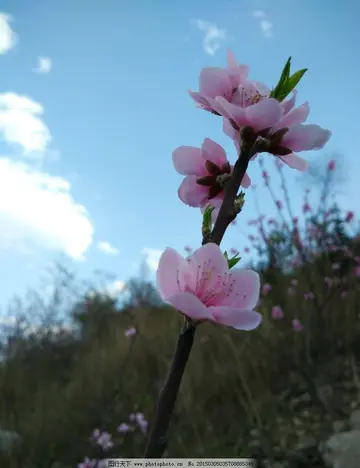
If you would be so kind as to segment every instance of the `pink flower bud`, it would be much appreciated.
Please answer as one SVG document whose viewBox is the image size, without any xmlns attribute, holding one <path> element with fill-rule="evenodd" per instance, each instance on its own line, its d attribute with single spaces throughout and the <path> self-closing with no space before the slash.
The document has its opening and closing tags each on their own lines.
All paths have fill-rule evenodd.
<svg viewBox="0 0 360 468">
<path fill-rule="evenodd" d="M 332 172 L 335 171 L 336 167 L 336 165 L 335 160 L 330 160 L 328 164 L 328 171 Z"/>
</svg>

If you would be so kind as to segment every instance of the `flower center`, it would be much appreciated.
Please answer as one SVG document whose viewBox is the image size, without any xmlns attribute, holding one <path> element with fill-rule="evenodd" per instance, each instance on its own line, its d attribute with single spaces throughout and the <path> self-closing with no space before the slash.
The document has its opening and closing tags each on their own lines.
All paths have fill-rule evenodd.
<svg viewBox="0 0 360 468">
<path fill-rule="evenodd" d="M 232 103 L 241 107 L 244 108 L 254 105 L 267 98 L 269 98 L 265 91 L 261 92 L 255 84 L 249 83 L 246 85 L 240 85 L 233 95 Z"/>
<path fill-rule="evenodd" d="M 212 199 L 221 193 L 229 179 L 231 174 L 231 167 L 228 161 L 220 166 L 220 167 L 211 161 L 207 160 L 205 164 L 208 174 L 197 179 L 197 184 L 208 187 L 208 200 Z"/>
</svg>

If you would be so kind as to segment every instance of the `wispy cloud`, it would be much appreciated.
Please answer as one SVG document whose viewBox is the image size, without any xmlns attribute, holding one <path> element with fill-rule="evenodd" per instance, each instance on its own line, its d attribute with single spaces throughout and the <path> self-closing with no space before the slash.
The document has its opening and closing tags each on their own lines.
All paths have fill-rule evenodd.
<svg viewBox="0 0 360 468">
<path fill-rule="evenodd" d="M 253 16 L 259 20 L 259 25 L 261 30 L 263 34 L 266 38 L 271 38 L 273 35 L 273 23 L 268 19 L 266 14 L 264 11 L 260 10 L 254 10 L 253 12 Z"/>
<path fill-rule="evenodd" d="M 204 33 L 203 40 L 203 46 L 205 51 L 208 55 L 213 56 L 217 52 L 221 45 L 221 43 L 227 39 L 227 34 L 225 29 L 221 29 L 215 24 L 199 19 L 192 21 L 195 25 L 200 31 Z"/>
<path fill-rule="evenodd" d="M 0 158 L 0 246 L 11 247 L 26 245 L 33 245 L 61 251 L 76 260 L 82 260 L 92 242 L 93 232 L 93 226 L 89 218 L 85 207 L 75 202 L 71 193 L 71 185 L 65 178 L 53 176 L 44 172 L 33 169 L 30 165 L 5 158 Z"/>
<path fill-rule="evenodd" d="M 52 62 L 51 58 L 47 57 L 38 57 L 38 63 L 37 67 L 32 70 L 36 73 L 42 74 L 46 74 L 50 72 L 52 68 Z"/>
<path fill-rule="evenodd" d="M 44 111 L 42 105 L 28 97 L 16 94 L 11 92 L 0 93 L 0 137 L 2 136 L 5 142 L 9 144 L 16 144 L 21 147 L 25 155 L 42 152 L 47 148 L 51 140 L 51 135 L 48 128 L 41 118 Z"/>
<path fill-rule="evenodd" d="M 14 47 L 18 40 L 16 33 L 12 29 L 10 25 L 12 18 L 11 16 L 4 13 L 0 11 L 0 54 L 4 54 Z"/>
<path fill-rule="evenodd" d="M 144 248 L 143 251 L 144 257 L 145 255 L 145 260 L 146 264 L 151 271 L 154 272 L 157 270 L 160 257 L 163 251 L 158 249 L 146 248 Z"/>
<path fill-rule="evenodd" d="M 109 242 L 105 241 L 99 241 L 97 244 L 97 248 L 102 252 L 109 255 L 115 256 L 119 255 L 119 249 L 116 249 L 118 248 L 112 246 Z"/>
</svg>

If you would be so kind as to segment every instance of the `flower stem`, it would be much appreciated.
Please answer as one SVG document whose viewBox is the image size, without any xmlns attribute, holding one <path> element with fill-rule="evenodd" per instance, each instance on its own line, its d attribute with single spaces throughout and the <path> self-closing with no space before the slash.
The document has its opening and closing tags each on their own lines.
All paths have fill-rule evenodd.
<svg viewBox="0 0 360 468">
<path fill-rule="evenodd" d="M 209 240 L 203 240 L 203 245 L 209 241 L 220 245 L 221 242 L 227 228 L 231 222 L 235 219 L 236 215 L 234 208 L 234 201 L 239 189 L 244 176 L 248 167 L 249 162 L 254 153 L 254 147 L 257 135 L 245 128 L 242 135 L 242 145 L 240 151 L 239 157 L 236 161 L 232 175 L 225 188 L 223 202 L 221 206 L 213 229 Z"/>
<path fill-rule="evenodd" d="M 177 397 L 184 372 L 193 345 L 196 329 L 196 325 L 186 318 L 185 323 L 180 333 L 171 366 L 164 386 L 160 393 L 156 411 L 155 420 L 148 441 L 144 456 L 146 458 L 161 458 L 167 447 L 167 434 Z M 225 188 L 224 199 L 211 235 L 203 238 L 202 244 L 213 242 L 219 245 L 229 224 L 235 219 L 236 215 L 234 208 L 234 201 L 248 166 L 249 161 L 253 153 L 253 149 L 256 137 L 253 133 L 248 130 L 242 136 L 242 145 L 240 155 L 234 167 L 234 170 Z"/>
<path fill-rule="evenodd" d="M 180 333 L 172 363 L 164 386 L 160 393 L 156 413 L 154 424 L 149 438 L 144 457 L 147 458 L 161 458 L 165 451 L 167 446 L 167 433 L 181 382 L 183 375 L 194 341 L 196 326 L 187 319 L 185 319 L 185 323 Z"/>
</svg>

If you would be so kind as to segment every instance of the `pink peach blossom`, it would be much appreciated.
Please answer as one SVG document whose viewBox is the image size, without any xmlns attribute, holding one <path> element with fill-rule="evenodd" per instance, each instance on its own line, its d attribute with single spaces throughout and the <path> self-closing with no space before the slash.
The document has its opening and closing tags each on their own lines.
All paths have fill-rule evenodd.
<svg viewBox="0 0 360 468">
<path fill-rule="evenodd" d="M 303 326 L 299 319 L 296 318 L 292 320 L 292 325 L 294 330 L 298 332 L 302 331 L 304 327 Z"/>
<path fill-rule="evenodd" d="M 185 259 L 172 248 L 167 248 L 161 256 L 157 272 L 157 286 L 160 294 L 164 301 L 172 305 L 189 318 L 196 321 L 210 321 L 237 329 L 250 330 L 257 328 L 261 321 L 261 315 L 253 310 L 259 300 L 260 282 L 259 276 L 255 271 L 234 268 L 229 271 L 228 264 L 218 245 L 211 242 L 201 247 Z"/>
<path fill-rule="evenodd" d="M 262 287 L 261 293 L 264 297 L 265 296 L 272 290 L 272 288 L 271 284 L 267 283 L 264 283 Z"/>
<path fill-rule="evenodd" d="M 103 431 L 99 436 L 96 441 L 99 446 L 105 451 L 113 447 L 114 445 L 111 434 L 107 433 L 109 432 Z"/>
<path fill-rule="evenodd" d="M 307 300 L 313 300 L 315 298 L 315 294 L 312 292 L 308 292 L 304 294 L 304 299 Z"/>
<path fill-rule="evenodd" d="M 211 199 L 211 205 L 213 200 L 223 200 L 224 192 L 220 179 L 231 175 L 233 167 L 230 165 L 224 150 L 219 144 L 206 137 L 201 148 L 186 146 L 178 147 L 173 153 L 173 163 L 177 172 L 186 176 L 182 182 L 178 190 L 179 198 L 186 204 L 193 207 L 201 207 L 207 204 Z M 246 188 L 250 186 L 250 179 L 246 173 L 242 182 L 242 186 Z"/>
<path fill-rule="evenodd" d="M 233 100 L 237 89 L 240 84 L 247 79 L 249 69 L 247 65 L 241 65 L 237 63 L 235 58 L 229 49 L 227 52 L 227 68 L 209 67 L 203 68 L 200 74 L 199 83 L 199 92 L 194 92 L 189 89 L 189 94 L 197 104 L 197 106 L 209 112 L 216 113 L 215 109 L 213 108 L 214 98 L 219 96 L 230 102 Z"/>
<path fill-rule="evenodd" d="M 133 327 L 131 327 L 126 330 L 125 329 L 124 335 L 129 338 L 135 336 L 137 332 L 135 328 Z"/>
<path fill-rule="evenodd" d="M 309 202 L 306 201 L 303 205 L 303 212 L 304 214 L 310 212 L 311 212 L 311 207 L 309 203 Z"/>
<path fill-rule="evenodd" d="M 134 431 L 134 427 L 126 423 L 122 423 L 117 427 L 117 431 L 122 434 L 126 434 L 127 433 L 132 432 Z"/>
<path fill-rule="evenodd" d="M 212 102 L 212 107 L 216 112 L 232 122 L 235 132 L 244 127 L 249 127 L 258 132 L 266 128 L 270 128 L 276 125 L 279 121 L 283 113 L 282 105 L 275 99 L 269 97 L 270 91 L 268 87 L 263 83 L 247 80 L 239 85 L 230 102 L 222 96 L 217 96 Z M 238 133 L 233 133 L 232 137 L 237 137 Z M 228 131 L 231 132 L 230 127 L 228 127 Z"/>
<path fill-rule="evenodd" d="M 97 464 L 97 460 L 95 459 L 91 459 L 87 457 L 85 457 L 83 462 L 80 463 L 76 466 L 79 468 L 96 468 Z"/>
<path fill-rule="evenodd" d="M 283 311 L 280 306 L 273 306 L 272 309 L 271 315 L 274 320 L 281 319 L 285 316 L 284 315 Z"/>
<path fill-rule="evenodd" d="M 239 86 L 231 102 L 221 97 L 216 97 L 213 104 L 214 110 L 225 118 L 223 129 L 228 136 L 233 139 L 239 149 L 240 136 L 239 129 L 246 126 L 250 127 L 255 131 L 259 132 L 270 127 L 269 135 L 283 128 L 289 129 L 278 144 L 289 151 L 289 155 L 277 154 L 275 149 L 273 154 L 290 167 L 304 172 L 307 168 L 307 162 L 296 154 L 294 152 L 322 149 L 331 136 L 331 132 L 314 124 L 304 124 L 310 112 L 309 104 L 305 103 L 294 109 L 295 94 L 291 100 L 291 105 L 285 105 L 270 97 L 270 91 L 265 85 L 258 82 L 247 80 Z"/>
</svg>

